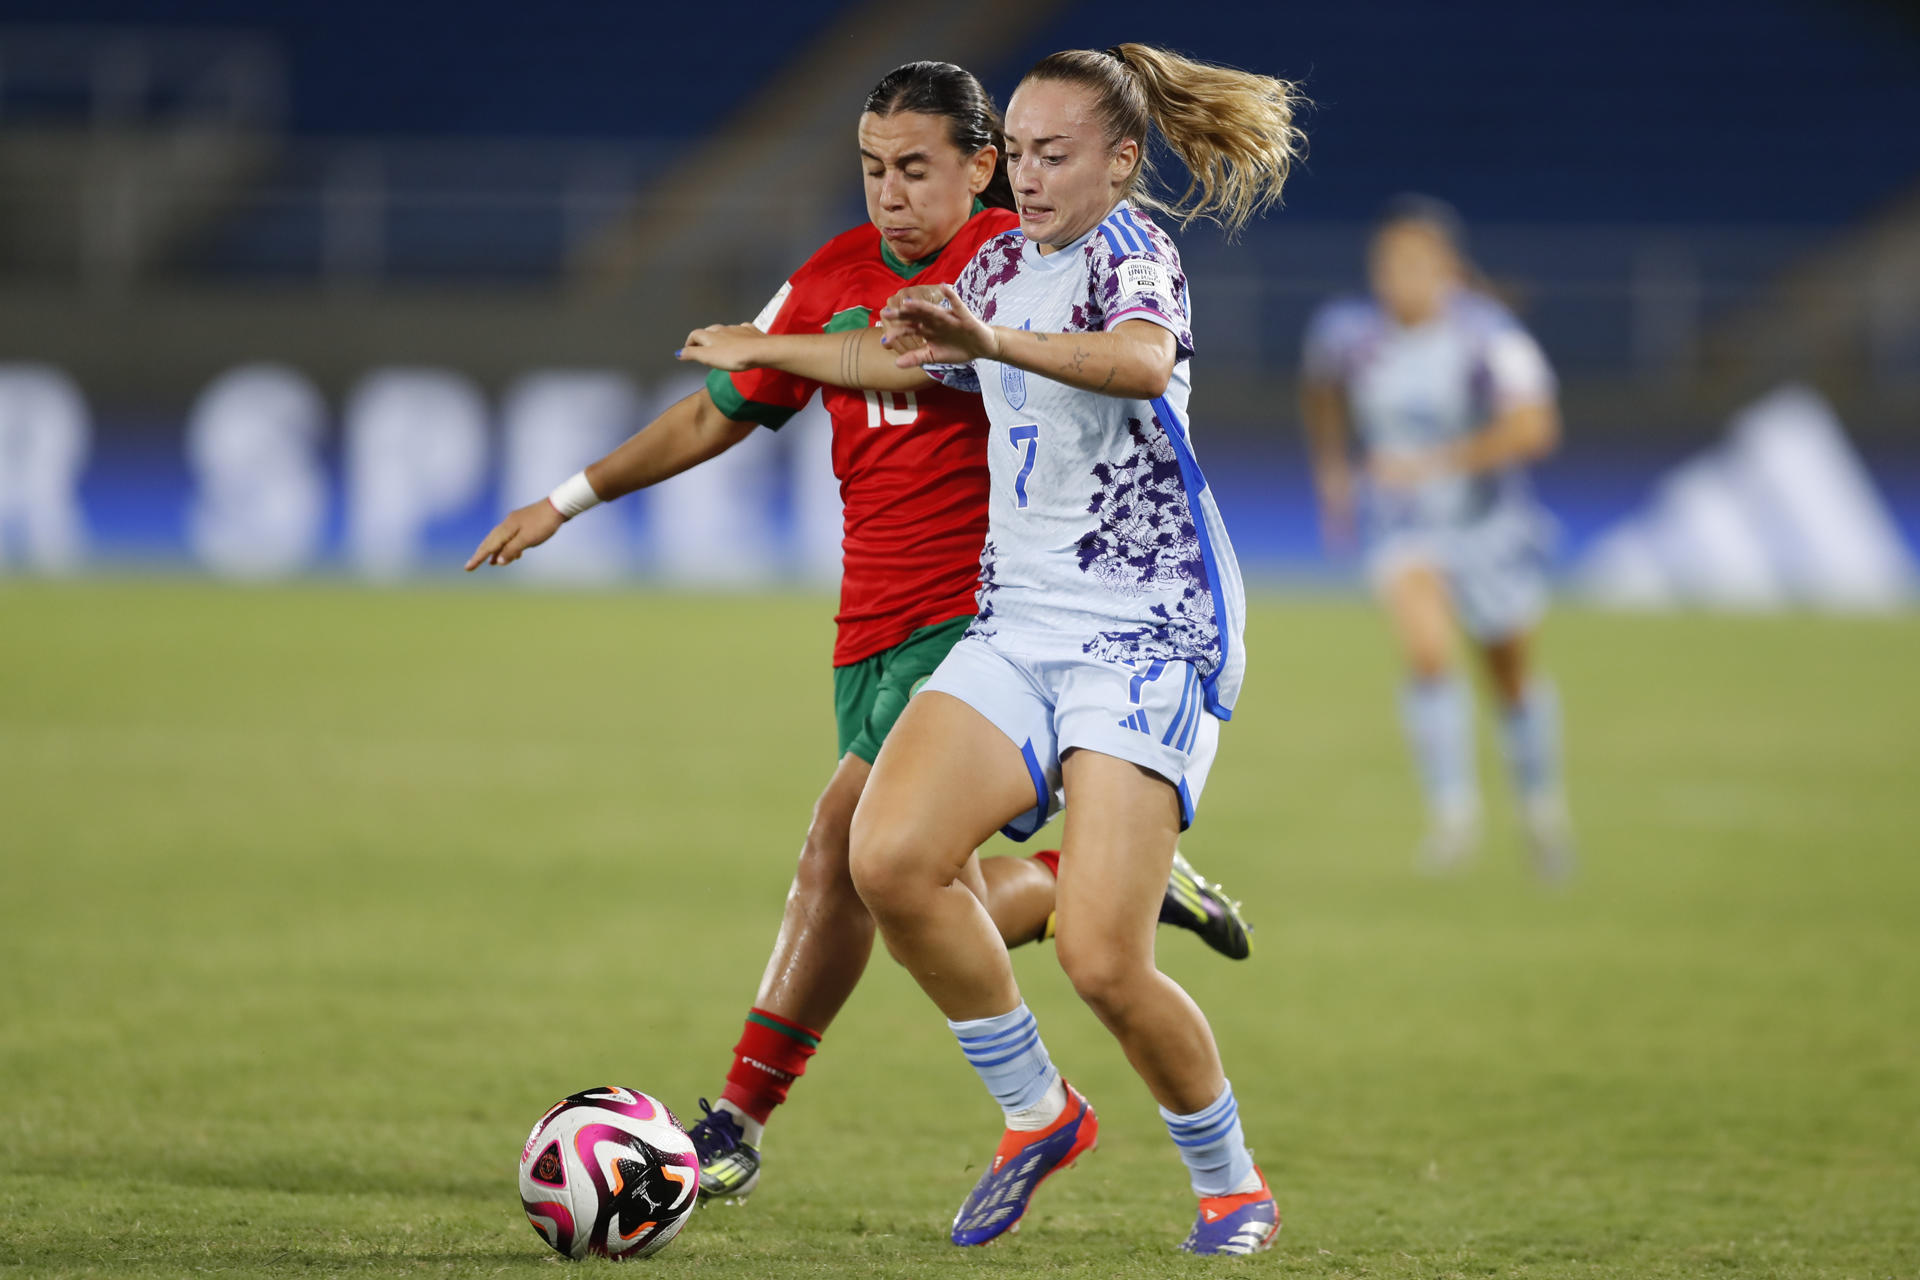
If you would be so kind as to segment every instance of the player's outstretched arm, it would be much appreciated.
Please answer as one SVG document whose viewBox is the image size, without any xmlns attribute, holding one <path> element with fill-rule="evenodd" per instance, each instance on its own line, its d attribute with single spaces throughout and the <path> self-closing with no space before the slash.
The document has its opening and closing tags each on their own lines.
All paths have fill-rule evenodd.
<svg viewBox="0 0 1920 1280">
<path fill-rule="evenodd" d="M 903 369 L 930 364 L 962 364 L 978 359 L 995 360 L 1080 389 L 1121 398 L 1150 400 L 1166 394 L 1178 353 L 1176 336 L 1161 326 L 1145 320 L 1126 320 L 1109 332 L 1046 333 L 988 325 L 968 310 L 953 287 L 941 284 L 937 300 L 930 286 L 897 293 L 883 312 L 888 347 L 902 351 L 896 360 Z"/>
<path fill-rule="evenodd" d="M 1390 490 L 1410 490 L 1440 475 L 1469 475 L 1529 464 L 1547 457 L 1559 446 L 1560 422 L 1557 406 L 1551 399 L 1517 403 L 1499 412 L 1486 426 L 1471 434 L 1426 451 L 1379 454 L 1373 459 L 1370 469 L 1374 482 Z"/>
<path fill-rule="evenodd" d="M 882 344 L 880 330 L 870 328 L 831 334 L 767 334 L 750 325 L 712 326 L 691 332 L 677 358 L 728 371 L 770 368 L 818 383 L 863 390 L 910 391 L 926 386 L 932 379 L 917 368 L 898 368 Z"/>
<path fill-rule="evenodd" d="M 1338 385 L 1322 379 L 1304 378 L 1300 394 L 1300 410 L 1307 440 L 1324 544 L 1331 551 L 1342 552 L 1353 546 L 1355 526 L 1354 472 L 1348 454 L 1347 408 L 1344 393 Z"/>
<path fill-rule="evenodd" d="M 1560 435 L 1560 420 L 1556 404 L 1551 399 L 1514 404 L 1501 412 L 1480 431 L 1461 439 L 1453 446 L 1449 460 L 1459 470 L 1469 472 L 1496 470 L 1540 461 L 1556 450 Z"/>
<path fill-rule="evenodd" d="M 754 431 L 754 425 L 725 418 L 704 388 L 678 402 L 583 473 L 594 499 L 604 502 L 659 483 L 725 451 Z M 512 511 L 483 539 L 464 567 L 470 572 L 484 564 L 507 565 L 529 549 L 549 540 L 567 518 L 549 497 Z"/>
</svg>

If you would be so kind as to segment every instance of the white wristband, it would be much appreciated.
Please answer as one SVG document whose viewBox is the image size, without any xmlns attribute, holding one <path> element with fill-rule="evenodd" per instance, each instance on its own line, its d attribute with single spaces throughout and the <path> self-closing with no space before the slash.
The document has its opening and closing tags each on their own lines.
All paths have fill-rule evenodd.
<svg viewBox="0 0 1920 1280">
<path fill-rule="evenodd" d="M 557 486 L 548 496 L 548 500 L 564 519 L 569 519 L 588 509 L 601 504 L 602 500 L 592 487 L 583 469 Z"/>
</svg>

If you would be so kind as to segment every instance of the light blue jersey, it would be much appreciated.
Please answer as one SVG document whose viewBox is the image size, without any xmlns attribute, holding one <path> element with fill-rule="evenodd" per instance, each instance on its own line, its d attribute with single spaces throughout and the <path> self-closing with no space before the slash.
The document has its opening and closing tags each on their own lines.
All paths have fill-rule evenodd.
<svg viewBox="0 0 1920 1280">
<path fill-rule="evenodd" d="M 1229 718 L 1243 675 L 1244 588 L 1230 541 L 1193 452 L 1187 417 L 1191 339 L 1187 284 L 1174 245 L 1144 214 L 1124 203 L 1085 237 L 1048 255 L 1015 231 L 986 243 L 955 285 L 966 306 L 990 324 L 1053 333 L 1101 332 L 1132 319 L 1158 324 L 1176 336 L 1178 357 L 1167 393 L 1149 402 L 1096 394 L 989 360 L 927 370 L 945 384 L 982 393 L 990 425 L 988 450 L 992 482 L 975 636 L 999 638 L 1036 652 L 1072 651 L 1106 663 L 1190 663 L 1201 675 L 1200 703 L 1221 719 Z"/>
<path fill-rule="evenodd" d="M 1352 427 L 1368 453 L 1421 452 L 1473 434 L 1504 410 L 1520 404 L 1551 403 L 1557 390 L 1554 376 L 1537 343 L 1504 307 L 1482 295 L 1463 290 L 1453 295 L 1440 315 L 1421 326 L 1401 326 L 1372 298 L 1342 298 L 1324 305 L 1309 324 L 1303 352 L 1303 375 L 1344 390 Z M 1545 561 L 1551 541 L 1551 522 L 1534 500 L 1523 469 L 1501 471 L 1437 476 L 1410 493 L 1372 493 L 1369 513 L 1372 571 L 1380 578 L 1409 562 L 1429 563 L 1446 574 L 1464 626 L 1482 640 L 1505 637 L 1531 625 L 1545 607 Z"/>
<path fill-rule="evenodd" d="M 1370 452 L 1422 451 L 1471 435 L 1503 409 L 1522 403 L 1551 402 L 1556 390 L 1552 372 L 1538 345 L 1505 308 L 1485 296 L 1463 290 L 1456 293 L 1436 319 L 1415 327 L 1401 326 L 1372 298 L 1339 299 L 1324 306 L 1309 324 L 1302 367 L 1307 378 L 1336 384 L 1345 391 L 1353 428 Z M 1383 499 L 1375 513 L 1382 533 L 1459 528 L 1484 518 L 1503 502 L 1526 502 L 1529 494 L 1523 473 L 1516 469 L 1469 476 L 1439 476 L 1412 494 Z"/>
</svg>

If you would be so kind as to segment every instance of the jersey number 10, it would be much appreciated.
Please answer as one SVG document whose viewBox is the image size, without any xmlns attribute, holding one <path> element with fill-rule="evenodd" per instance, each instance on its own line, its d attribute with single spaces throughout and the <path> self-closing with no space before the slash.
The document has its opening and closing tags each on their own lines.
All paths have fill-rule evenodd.
<svg viewBox="0 0 1920 1280">
<path fill-rule="evenodd" d="M 867 424 L 870 430 L 880 428 L 883 424 L 889 426 L 904 426 L 912 424 L 918 416 L 917 398 L 914 392 L 879 392 L 868 390 L 865 394 L 867 409 Z"/>
</svg>

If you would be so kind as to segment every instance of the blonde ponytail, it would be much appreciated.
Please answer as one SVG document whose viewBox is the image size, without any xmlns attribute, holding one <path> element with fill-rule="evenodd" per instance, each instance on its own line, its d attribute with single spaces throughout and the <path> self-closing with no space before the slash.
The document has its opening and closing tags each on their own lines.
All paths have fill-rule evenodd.
<svg viewBox="0 0 1920 1280">
<path fill-rule="evenodd" d="M 1196 61 L 1154 46 L 1129 42 L 1104 51 L 1070 50 L 1049 56 L 1034 67 L 1025 78 L 1076 83 L 1093 91 L 1112 146 L 1130 138 L 1140 145 L 1141 158 L 1127 192 L 1135 202 L 1171 215 L 1185 226 L 1198 219 L 1215 220 L 1232 238 L 1255 216 L 1278 202 L 1293 163 L 1305 152 L 1305 136 L 1292 122 L 1303 99 L 1291 82 Z M 1149 191 L 1153 173 L 1148 147 L 1154 131 L 1191 174 L 1187 189 L 1170 202 Z"/>
</svg>

